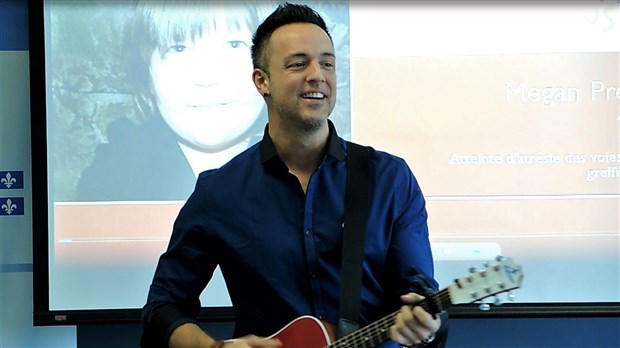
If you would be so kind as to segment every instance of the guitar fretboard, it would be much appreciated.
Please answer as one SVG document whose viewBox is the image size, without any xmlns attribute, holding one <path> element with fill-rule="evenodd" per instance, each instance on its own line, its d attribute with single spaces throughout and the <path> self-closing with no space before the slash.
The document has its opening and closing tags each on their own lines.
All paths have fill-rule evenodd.
<svg viewBox="0 0 620 348">
<path fill-rule="evenodd" d="M 347 347 L 372 348 L 389 340 L 389 328 L 393 325 L 395 318 L 399 311 L 393 313 L 363 328 L 336 341 L 328 346 L 330 348 L 343 348 Z M 421 306 L 428 312 L 432 314 L 436 314 L 446 309 L 452 305 L 448 289 L 444 289 L 434 294 L 428 296 L 423 300 L 415 304 L 415 306 Z"/>
</svg>

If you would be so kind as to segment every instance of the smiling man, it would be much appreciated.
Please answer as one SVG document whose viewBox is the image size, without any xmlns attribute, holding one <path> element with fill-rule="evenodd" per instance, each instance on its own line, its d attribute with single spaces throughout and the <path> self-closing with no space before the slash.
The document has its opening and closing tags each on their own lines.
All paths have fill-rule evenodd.
<svg viewBox="0 0 620 348">
<path fill-rule="evenodd" d="M 339 137 L 329 117 L 336 102 L 336 58 L 331 37 L 322 18 L 307 6 L 282 4 L 259 26 L 253 38 L 252 53 L 254 68 L 252 76 L 256 88 L 266 101 L 269 121 L 262 141 L 239 155 L 219 169 L 203 172 L 198 179 L 195 190 L 177 217 L 168 249 L 160 258 L 143 313 L 145 327 L 142 346 L 199 347 L 297 347 L 317 348 L 326 346 L 330 340 L 314 345 L 311 337 L 304 337 L 302 343 L 287 344 L 286 335 L 265 338 L 300 316 L 311 316 L 325 323 L 337 324 L 339 320 L 341 265 L 347 172 L 351 144 Z M 433 260 L 428 237 L 427 216 L 424 198 L 416 180 L 406 163 L 398 157 L 367 147 L 369 160 L 369 208 L 364 242 L 363 279 L 360 294 L 350 294 L 362 298 L 358 322 L 362 327 L 398 311 L 388 328 L 389 337 L 375 345 L 385 347 L 411 346 L 422 347 L 441 347 L 445 345 L 447 315 L 432 315 L 420 306 L 411 305 L 438 289 L 433 276 Z M 235 339 L 220 342 L 202 331 L 195 321 L 200 305 L 198 298 L 219 264 L 226 282 L 236 315 Z"/>
<path fill-rule="evenodd" d="M 258 90 L 265 98 L 267 104 L 269 123 L 269 134 L 278 154 L 291 173 L 298 178 L 305 192 L 310 176 L 320 163 L 324 154 L 329 133 L 328 118 L 336 103 L 336 60 L 332 41 L 326 31 L 312 23 L 293 23 L 279 27 L 271 33 L 268 46 L 256 46 L 254 63 L 256 67 L 253 74 L 254 81 Z"/>
</svg>

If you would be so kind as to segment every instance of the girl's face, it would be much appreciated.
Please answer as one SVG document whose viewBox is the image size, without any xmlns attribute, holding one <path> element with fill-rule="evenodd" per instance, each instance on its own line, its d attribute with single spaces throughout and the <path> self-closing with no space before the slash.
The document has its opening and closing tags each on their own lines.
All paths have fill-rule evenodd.
<svg viewBox="0 0 620 348">
<path fill-rule="evenodd" d="M 217 30 L 213 29 L 194 39 L 174 44 L 161 51 L 155 48 L 150 60 L 150 71 L 152 87 L 160 113 L 171 128 L 184 142 L 206 152 L 219 151 L 240 141 L 247 136 L 247 132 L 257 119 L 264 107 L 262 96 L 256 91 L 251 78 L 253 69 L 250 55 L 251 33 L 246 27 L 241 26 L 241 30 L 229 29 L 228 24 L 215 22 Z"/>
</svg>

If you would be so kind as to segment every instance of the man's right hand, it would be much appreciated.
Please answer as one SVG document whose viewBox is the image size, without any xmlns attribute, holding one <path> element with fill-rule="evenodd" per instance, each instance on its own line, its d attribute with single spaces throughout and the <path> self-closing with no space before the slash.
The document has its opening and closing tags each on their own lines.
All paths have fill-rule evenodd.
<svg viewBox="0 0 620 348">
<path fill-rule="evenodd" d="M 228 340 L 224 341 L 222 348 L 282 348 L 282 343 L 277 339 L 272 339 L 251 335 L 236 339 Z"/>
<path fill-rule="evenodd" d="M 197 325 L 193 323 L 185 323 L 176 328 L 170 336 L 169 343 L 169 348 L 225 348 L 281 348 L 282 344 L 279 340 L 260 337 L 252 335 L 246 336 L 240 338 L 223 341 L 217 341 L 208 335 Z"/>
</svg>

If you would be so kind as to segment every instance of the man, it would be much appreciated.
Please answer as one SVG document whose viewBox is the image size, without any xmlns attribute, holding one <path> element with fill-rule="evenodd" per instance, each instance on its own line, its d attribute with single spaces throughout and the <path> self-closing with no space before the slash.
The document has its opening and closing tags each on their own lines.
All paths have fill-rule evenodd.
<svg viewBox="0 0 620 348">
<path fill-rule="evenodd" d="M 339 297 L 346 171 L 348 157 L 347 144 L 339 137 L 328 117 L 336 102 L 336 59 L 332 40 L 321 17 L 307 6 L 283 4 L 258 27 L 253 39 L 252 56 L 254 64 L 253 81 L 267 103 L 269 121 L 263 140 L 219 169 L 205 172 L 200 175 L 194 192 L 177 217 L 168 249 L 160 258 L 143 315 L 145 326 L 143 344 L 156 337 L 174 347 L 280 347 L 281 341 L 265 338 L 298 316 L 311 315 L 327 322 L 337 323 L 339 318 Z M 404 160 L 370 148 L 370 206 L 365 240 L 360 325 L 364 326 L 401 308 L 390 328 L 390 341 L 385 346 L 426 346 L 445 323 L 446 315 L 433 316 L 419 306 L 408 306 L 438 287 L 433 275 L 433 262 L 429 244 L 425 202 L 416 180 Z M 221 268 L 229 290 L 236 317 L 235 341 L 217 341 L 202 331 L 193 319 L 200 307 L 198 297 L 218 264 Z M 446 338 L 443 332 L 431 345 L 442 346 Z"/>
</svg>

